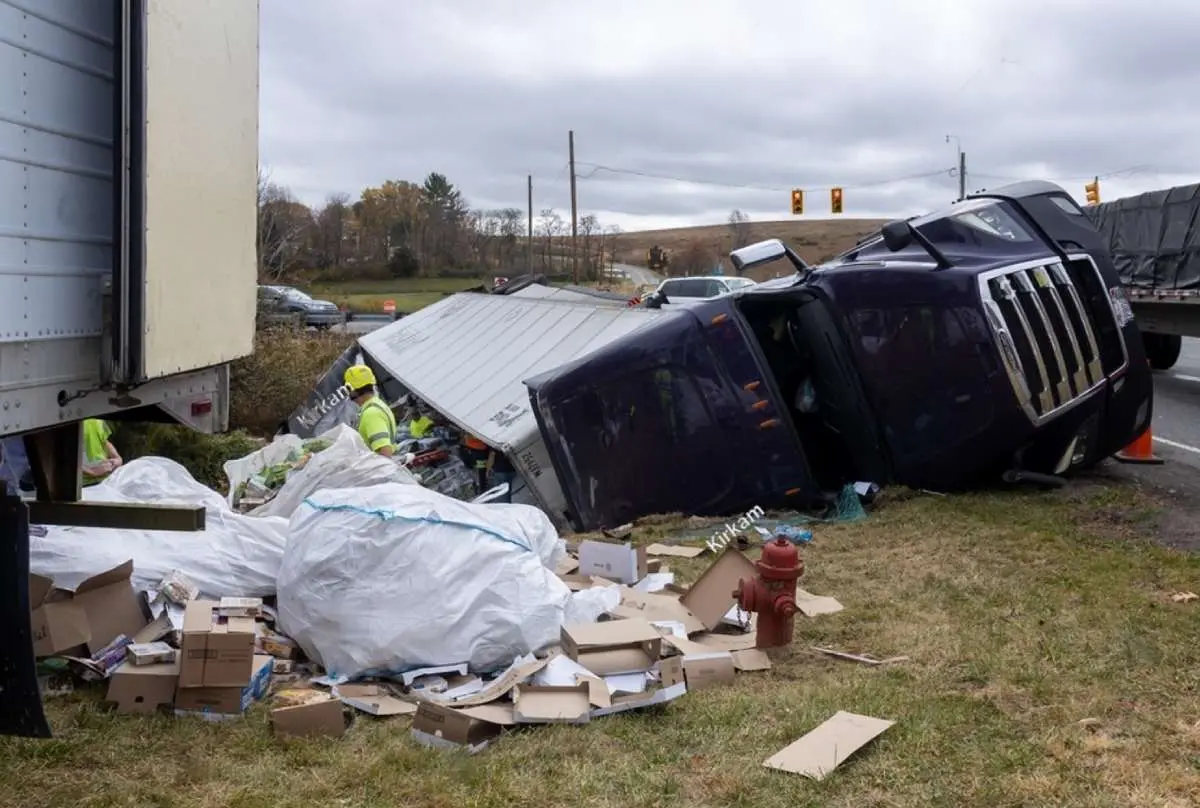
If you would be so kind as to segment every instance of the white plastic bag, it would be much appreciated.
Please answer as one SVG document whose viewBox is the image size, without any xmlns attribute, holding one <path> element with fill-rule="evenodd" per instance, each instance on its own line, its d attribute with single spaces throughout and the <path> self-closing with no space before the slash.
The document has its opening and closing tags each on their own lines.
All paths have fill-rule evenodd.
<svg viewBox="0 0 1200 808">
<path fill-rule="evenodd" d="M 473 672 L 486 672 L 508 664 L 515 656 L 540 650 L 558 641 L 570 590 L 544 563 L 559 556 L 562 545 L 546 515 L 529 506 L 478 505 L 462 502 L 417 486 L 391 483 L 368 488 L 325 490 L 309 498 L 291 517 L 289 539 L 279 576 L 278 601 L 279 627 L 334 677 L 397 672 L 423 666 L 467 662 Z"/>
<path fill-rule="evenodd" d="M 273 498 L 250 513 L 255 516 L 274 516 L 289 518 L 306 498 L 319 490 L 364 487 L 387 483 L 418 484 L 411 472 L 394 459 L 378 455 L 369 449 L 356 430 L 344 425 L 339 425 L 315 438 L 331 442 L 328 447 L 314 454 L 304 466 L 291 472 L 286 481 Z"/>
<path fill-rule="evenodd" d="M 84 489 L 84 501 L 170 505 L 203 505 L 206 509 L 206 530 L 197 532 L 151 531 L 48 526 L 46 535 L 30 537 L 30 570 L 70 587 L 91 576 L 133 559 L 135 588 L 152 589 L 169 573 L 178 569 L 208 596 L 272 596 L 286 541 L 287 520 L 279 518 L 259 518 L 234 513 L 221 495 L 196 481 L 183 466 L 160 456 L 131 460 L 98 485 Z"/>
<path fill-rule="evenodd" d="M 287 461 L 290 456 L 301 453 L 304 441 L 296 435 L 286 434 L 275 437 L 270 444 L 244 457 L 228 461 L 222 466 L 229 483 L 229 492 L 226 498 L 227 504 L 232 508 L 235 504 L 235 492 L 240 485 L 248 480 L 255 474 L 271 466 Z"/>
</svg>

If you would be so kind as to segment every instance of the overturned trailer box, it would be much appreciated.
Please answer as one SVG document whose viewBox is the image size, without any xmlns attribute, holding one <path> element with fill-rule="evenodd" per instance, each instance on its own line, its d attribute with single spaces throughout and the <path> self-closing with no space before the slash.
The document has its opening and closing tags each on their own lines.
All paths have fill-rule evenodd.
<svg viewBox="0 0 1200 808">
<path fill-rule="evenodd" d="M 572 523 L 562 485 L 547 454 L 523 380 L 572 361 L 669 314 L 581 299 L 546 299 L 521 295 L 485 295 L 464 293 L 449 297 L 359 339 L 362 358 L 375 368 L 389 400 L 402 391 L 417 396 L 459 429 L 474 435 L 509 458 L 522 480 L 513 490 L 513 501 L 540 506 L 560 529 Z M 341 366 L 353 360 L 352 351 L 326 375 L 332 385 Z M 322 418 L 335 417 L 341 403 L 325 409 Z M 326 398 L 331 401 L 340 395 L 333 391 Z"/>
<path fill-rule="evenodd" d="M 1105 241 L 1062 187 L 1035 181 L 980 194 L 940 212 L 891 225 L 823 266 L 812 268 L 777 239 L 752 245 L 731 254 L 738 270 L 783 259 L 795 266 L 796 274 L 689 306 L 582 358 L 528 380 L 532 405 L 577 530 L 613 526 L 643 514 L 676 510 L 721 515 L 758 508 L 815 506 L 849 481 L 864 480 L 940 490 L 960 489 L 993 479 L 1058 484 L 1060 475 L 1110 456 L 1146 429 L 1151 417 L 1153 380 Z"/>
</svg>

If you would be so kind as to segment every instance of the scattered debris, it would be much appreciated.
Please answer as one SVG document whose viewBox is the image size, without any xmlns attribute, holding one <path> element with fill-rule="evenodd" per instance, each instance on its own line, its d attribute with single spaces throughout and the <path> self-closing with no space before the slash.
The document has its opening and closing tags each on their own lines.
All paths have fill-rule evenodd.
<svg viewBox="0 0 1200 808">
<path fill-rule="evenodd" d="M 840 711 L 819 726 L 766 760 L 763 765 L 770 768 L 804 776 L 818 781 L 823 779 L 858 750 L 892 726 L 896 722 Z"/>
<path fill-rule="evenodd" d="M 841 659 L 852 661 L 871 666 L 879 666 L 892 664 L 909 661 L 909 657 L 905 656 L 892 657 L 884 659 L 880 659 L 868 654 L 855 654 L 834 649 L 816 646 L 811 646 L 812 650 L 823 654 Z"/>
<path fill-rule="evenodd" d="M 1200 596 L 1193 592 L 1188 591 L 1186 592 L 1180 592 L 1170 595 L 1173 602 L 1180 603 L 1186 603 L 1200 599 Z"/>
<path fill-rule="evenodd" d="M 682 558 L 697 558 L 705 552 L 706 547 L 702 546 L 676 545 L 669 545 L 658 543 L 649 544 L 645 549 L 647 554 L 651 555 L 677 557 Z"/>
</svg>

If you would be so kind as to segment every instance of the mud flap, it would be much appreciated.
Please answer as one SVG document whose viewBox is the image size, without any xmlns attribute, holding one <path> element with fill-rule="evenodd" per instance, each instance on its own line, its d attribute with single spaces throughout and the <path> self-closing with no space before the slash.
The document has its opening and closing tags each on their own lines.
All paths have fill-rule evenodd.
<svg viewBox="0 0 1200 808">
<path fill-rule="evenodd" d="M 29 602 L 29 521 L 27 505 L 18 497 L 5 494 L 0 496 L 0 735 L 47 738 L 52 734 L 44 713 L 36 672 Z"/>
</svg>

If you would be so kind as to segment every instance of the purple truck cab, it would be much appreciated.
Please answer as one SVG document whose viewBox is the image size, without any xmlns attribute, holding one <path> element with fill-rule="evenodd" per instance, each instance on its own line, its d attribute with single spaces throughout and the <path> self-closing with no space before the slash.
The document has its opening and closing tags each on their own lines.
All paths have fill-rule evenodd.
<svg viewBox="0 0 1200 808">
<path fill-rule="evenodd" d="M 1124 298 L 1106 246 L 1079 206 L 1057 185 L 1037 181 L 980 193 L 937 213 L 890 225 L 823 266 L 811 267 L 778 241 L 761 242 L 731 254 L 738 270 L 779 259 L 791 260 L 797 274 L 664 314 L 651 324 L 569 365 L 526 381 L 535 414 L 571 510 L 567 518 L 579 530 L 611 527 L 649 513 L 732 514 L 754 508 L 809 508 L 823 503 L 846 483 L 860 480 L 948 491 L 1024 476 L 1047 481 L 1110 456 L 1143 431 L 1151 419 L 1152 380 L 1137 328 Z"/>
</svg>

